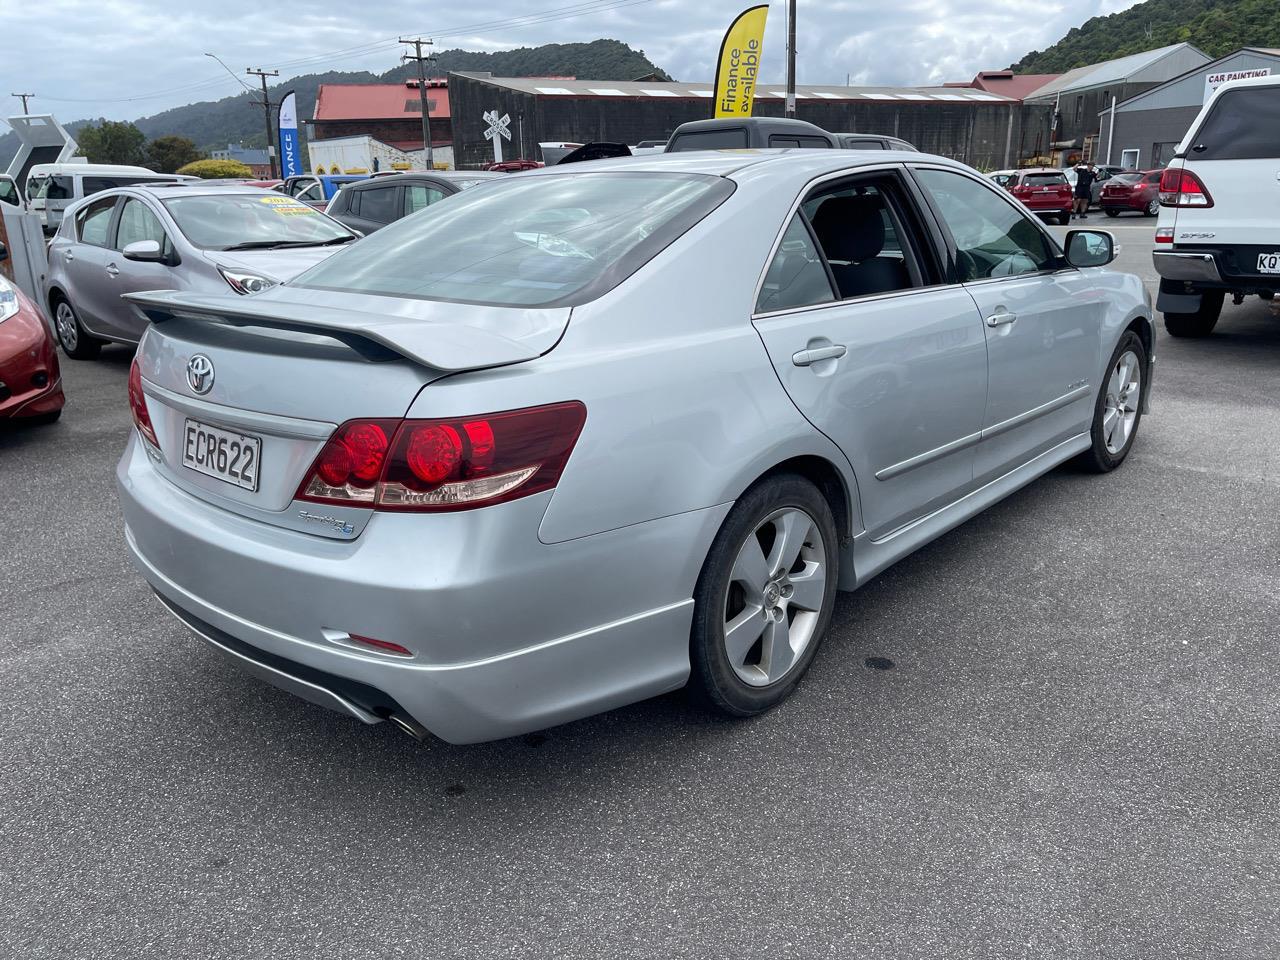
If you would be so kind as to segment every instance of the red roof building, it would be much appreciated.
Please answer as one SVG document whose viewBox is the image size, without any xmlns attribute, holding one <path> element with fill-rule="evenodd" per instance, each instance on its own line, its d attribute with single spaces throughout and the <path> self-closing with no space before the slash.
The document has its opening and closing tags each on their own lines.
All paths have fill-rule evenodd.
<svg viewBox="0 0 1280 960">
<path fill-rule="evenodd" d="M 1022 100 L 1040 88 L 1058 78 L 1059 74 L 1015 74 L 1009 70 L 997 70 L 993 71 L 980 71 L 971 81 L 950 83 L 946 86 L 978 89 L 994 94 L 1016 100 Z"/>
<path fill-rule="evenodd" d="M 307 122 L 311 127 L 310 140 L 324 140 L 350 136 L 367 135 L 402 149 L 422 149 L 421 111 L 418 81 L 414 79 L 400 83 L 376 84 L 320 84 L 313 118 Z M 452 142 L 450 106 L 446 79 L 428 79 L 427 84 L 427 101 L 433 145 L 447 145 Z"/>
</svg>

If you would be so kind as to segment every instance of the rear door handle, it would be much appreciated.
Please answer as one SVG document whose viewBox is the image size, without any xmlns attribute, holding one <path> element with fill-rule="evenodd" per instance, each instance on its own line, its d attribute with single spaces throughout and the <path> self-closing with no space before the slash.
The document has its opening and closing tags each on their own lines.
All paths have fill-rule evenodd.
<svg viewBox="0 0 1280 960">
<path fill-rule="evenodd" d="M 997 308 L 997 312 L 987 317 L 985 322 L 990 327 L 997 327 L 1014 323 L 1017 319 L 1017 315 L 1001 308 Z"/>
<path fill-rule="evenodd" d="M 847 353 L 845 345 L 834 344 L 829 346 L 803 350 L 792 355 L 793 365 L 804 367 L 823 360 L 841 358 Z"/>
<path fill-rule="evenodd" d="M 74 255 L 71 249 L 67 248 L 69 249 L 64 250 L 64 257 L 65 261 L 70 262 L 74 260 Z"/>
<path fill-rule="evenodd" d="M 114 277 L 118 276 L 119 272 L 120 272 L 117 266 L 113 263 L 109 263 L 106 268 L 106 271 L 109 276 Z"/>
</svg>

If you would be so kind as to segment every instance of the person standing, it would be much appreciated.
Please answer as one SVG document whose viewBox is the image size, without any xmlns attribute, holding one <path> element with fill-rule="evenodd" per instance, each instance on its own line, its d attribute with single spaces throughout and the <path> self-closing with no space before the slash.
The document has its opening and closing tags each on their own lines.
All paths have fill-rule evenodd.
<svg viewBox="0 0 1280 960">
<path fill-rule="evenodd" d="M 1077 179 L 1074 191 L 1074 211 L 1078 219 L 1087 219 L 1087 214 L 1092 198 L 1092 187 L 1097 177 L 1095 167 L 1091 161 L 1086 163 L 1079 164 L 1076 168 Z"/>
</svg>

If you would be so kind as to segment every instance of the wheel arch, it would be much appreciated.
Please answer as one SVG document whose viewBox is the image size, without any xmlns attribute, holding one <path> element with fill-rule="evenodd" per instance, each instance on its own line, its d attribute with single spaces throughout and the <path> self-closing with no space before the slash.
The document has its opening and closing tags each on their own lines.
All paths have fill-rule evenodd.
<svg viewBox="0 0 1280 960">
<path fill-rule="evenodd" d="M 58 283 L 51 283 L 45 295 L 46 304 L 51 313 L 56 312 L 56 305 L 59 300 L 65 300 L 71 302 L 67 294 Z"/>
<path fill-rule="evenodd" d="M 782 474 L 796 474 L 810 481 L 823 495 L 831 507 L 842 546 L 860 530 L 860 510 L 857 500 L 856 485 L 852 487 L 840 469 L 828 458 L 814 454 L 802 454 L 785 459 L 766 470 L 744 487 L 743 492 L 772 477 Z"/>
</svg>

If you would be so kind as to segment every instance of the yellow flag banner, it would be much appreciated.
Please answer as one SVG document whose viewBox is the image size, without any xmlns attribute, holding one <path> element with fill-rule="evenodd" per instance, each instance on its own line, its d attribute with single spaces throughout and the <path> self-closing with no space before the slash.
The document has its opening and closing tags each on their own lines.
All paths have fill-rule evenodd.
<svg viewBox="0 0 1280 960">
<path fill-rule="evenodd" d="M 718 57 L 715 82 L 715 117 L 748 117 L 752 114 L 768 9 L 767 3 L 743 11 L 732 23 L 724 36 Z"/>
</svg>

